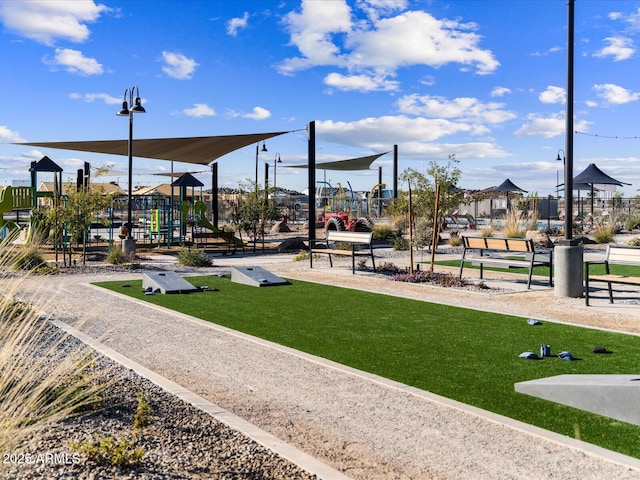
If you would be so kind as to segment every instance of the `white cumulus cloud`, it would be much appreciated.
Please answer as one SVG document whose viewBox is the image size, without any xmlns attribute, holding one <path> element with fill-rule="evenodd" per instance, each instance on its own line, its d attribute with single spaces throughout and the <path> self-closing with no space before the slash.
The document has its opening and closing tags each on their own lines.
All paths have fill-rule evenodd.
<svg viewBox="0 0 640 480">
<path fill-rule="evenodd" d="M 164 63 L 162 71 L 172 78 L 181 79 L 191 79 L 194 73 L 196 68 L 199 64 L 193 59 L 189 58 L 182 54 L 173 52 L 163 51 L 162 55 Z"/>
<path fill-rule="evenodd" d="M 246 28 L 248 26 L 248 22 L 249 16 L 248 12 L 244 12 L 243 17 L 239 18 L 233 18 L 227 22 L 227 34 L 231 36 L 237 36 L 238 30 Z"/>
<path fill-rule="evenodd" d="M 197 103 L 191 108 L 183 109 L 182 113 L 187 116 L 199 118 L 200 117 L 211 116 L 215 116 L 216 114 L 215 110 L 210 107 L 206 104 L 202 103 Z"/>
<path fill-rule="evenodd" d="M 608 37 L 603 40 L 608 43 L 608 45 L 595 53 L 594 56 L 599 57 L 613 57 L 613 61 L 619 61 L 626 60 L 632 57 L 635 52 L 635 48 L 633 48 L 633 43 L 632 39 L 624 37 Z"/>
<path fill-rule="evenodd" d="M 70 49 L 56 48 L 54 52 L 53 58 L 49 57 L 45 57 L 43 60 L 44 63 L 52 66 L 62 66 L 67 72 L 84 76 L 99 75 L 104 72 L 103 66 L 93 58 L 85 57 L 81 51 Z"/>
<path fill-rule="evenodd" d="M 242 117 L 251 119 L 256 120 L 263 120 L 268 118 L 271 117 L 271 112 L 268 110 L 262 107 L 258 106 L 254 107 L 254 108 L 251 113 L 249 113 L 242 115 Z"/>
<path fill-rule="evenodd" d="M 0 126 L 0 142 L 5 143 L 23 142 L 25 141 L 17 132 L 10 129 L 6 126 Z"/>
<path fill-rule="evenodd" d="M 53 45 L 58 39 L 76 42 L 84 42 L 90 36 L 90 31 L 86 24 L 94 22 L 99 18 L 102 13 L 109 10 L 105 5 L 97 4 L 91 0 L 56 1 L 52 0 L 17 0 L 0 2 L 0 18 L 5 27 L 9 30 L 25 37 L 46 45 Z"/>
<path fill-rule="evenodd" d="M 548 86 L 546 90 L 540 93 L 539 98 L 542 103 L 549 104 L 566 104 L 566 92 L 564 88 L 555 86 Z"/>
<path fill-rule="evenodd" d="M 353 83 L 358 83 L 358 90 L 364 90 L 368 84 L 372 90 L 379 90 L 383 85 L 386 90 L 396 83 L 386 83 L 386 77 L 395 77 L 397 69 L 417 65 L 424 65 L 437 68 L 450 64 L 459 64 L 462 70 L 475 69 L 476 74 L 488 74 L 494 72 L 499 65 L 492 52 L 480 47 L 481 37 L 475 32 L 477 25 L 456 20 L 438 19 L 424 11 L 408 11 L 397 13 L 397 9 L 406 7 L 405 2 L 377 1 L 357 2 L 353 8 L 361 8 L 369 16 L 367 21 L 357 20 L 346 0 L 323 1 L 303 0 L 300 11 L 291 12 L 284 17 L 284 24 L 290 36 L 290 44 L 298 49 L 300 55 L 285 59 L 278 66 L 280 73 L 290 75 L 300 70 L 320 66 L 333 66 L 346 69 L 349 75 L 342 76 L 332 75 L 329 79 L 349 89 Z M 364 81 L 365 77 L 371 78 L 369 82 Z"/>
<path fill-rule="evenodd" d="M 123 101 L 122 97 L 115 97 L 105 93 L 90 93 L 82 94 L 76 93 L 72 93 L 68 96 L 71 98 L 83 101 L 87 103 L 92 103 L 95 101 L 102 101 L 108 105 L 115 105 L 119 104 Z"/>
<path fill-rule="evenodd" d="M 638 100 L 640 97 L 640 93 L 634 92 L 614 84 L 598 84 L 593 87 L 598 93 L 598 95 L 609 103 L 616 104 L 624 104 Z"/>
</svg>

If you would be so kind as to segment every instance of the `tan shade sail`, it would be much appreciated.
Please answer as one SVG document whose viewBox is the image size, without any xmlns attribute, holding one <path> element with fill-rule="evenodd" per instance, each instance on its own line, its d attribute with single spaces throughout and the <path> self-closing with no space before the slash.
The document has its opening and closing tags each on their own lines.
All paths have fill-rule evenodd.
<svg viewBox="0 0 640 480">
<path fill-rule="evenodd" d="M 347 171 L 360 170 L 369 170 L 372 163 L 380 157 L 390 152 L 381 153 L 369 156 L 355 158 L 331 162 L 320 163 L 316 164 L 316 169 L 325 170 Z M 282 165 L 286 167 L 297 168 L 307 168 L 308 164 L 302 164 L 300 165 L 288 166 Z"/>
<path fill-rule="evenodd" d="M 289 132 L 264 133 L 197 137 L 169 138 L 149 139 L 133 139 L 133 156 L 137 157 L 206 165 L 231 152 Z M 35 142 L 14 143 L 20 145 L 117 155 L 128 156 L 128 140 L 97 140 L 95 141 Z"/>
</svg>

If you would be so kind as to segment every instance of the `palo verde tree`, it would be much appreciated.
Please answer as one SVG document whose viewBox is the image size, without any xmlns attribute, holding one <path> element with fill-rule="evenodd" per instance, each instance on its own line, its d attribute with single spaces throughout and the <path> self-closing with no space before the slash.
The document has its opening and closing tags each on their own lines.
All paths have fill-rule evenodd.
<svg viewBox="0 0 640 480">
<path fill-rule="evenodd" d="M 255 252 L 257 240 L 259 237 L 264 235 L 265 222 L 279 219 L 279 214 L 275 197 L 267 198 L 267 192 L 263 189 L 259 189 L 257 183 L 249 181 L 249 183 L 239 185 L 240 192 L 237 197 L 236 202 L 233 208 L 232 220 L 238 230 L 245 231 L 253 243 Z"/>
<path fill-rule="evenodd" d="M 458 161 L 453 154 L 448 157 L 447 165 L 439 165 L 437 161 L 431 161 L 425 173 L 410 168 L 403 171 L 399 179 L 412 189 L 412 206 L 414 218 L 434 218 L 436 198 L 436 186 L 439 186 L 440 193 L 438 221 L 441 222 L 445 214 L 457 208 L 463 198 L 463 193 L 457 186 L 461 173 L 457 165 Z M 408 213 L 408 198 L 403 194 L 394 204 L 394 213 L 404 215 Z"/>
<path fill-rule="evenodd" d="M 47 211 L 47 215 L 51 224 L 53 224 L 53 220 L 57 218 L 57 224 L 64 227 L 71 237 L 70 248 L 72 244 L 78 245 L 82 244 L 82 263 L 86 265 L 86 242 L 93 221 L 97 219 L 98 213 L 108 207 L 110 202 L 110 197 L 105 192 L 103 186 L 91 186 L 90 188 L 73 192 L 69 194 L 60 202 L 59 206 L 53 206 Z"/>
</svg>

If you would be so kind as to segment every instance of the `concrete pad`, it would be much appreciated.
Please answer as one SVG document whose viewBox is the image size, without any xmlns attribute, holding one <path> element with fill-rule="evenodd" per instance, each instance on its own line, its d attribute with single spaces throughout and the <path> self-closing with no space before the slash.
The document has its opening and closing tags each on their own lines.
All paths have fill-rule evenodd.
<svg viewBox="0 0 640 480">
<path fill-rule="evenodd" d="M 597 375 L 573 375 L 569 374 L 516 383 L 515 391 L 612 418 L 640 426 L 640 410 L 638 406 L 640 402 L 640 375 L 609 375 L 605 374 Z"/>
<path fill-rule="evenodd" d="M 198 291 L 198 288 L 194 286 L 175 272 L 153 272 L 143 274 L 143 289 L 146 290 L 149 286 L 153 292 L 159 290 L 162 294 L 183 293 L 188 293 Z"/>
<path fill-rule="evenodd" d="M 256 266 L 240 266 L 232 268 L 231 280 L 234 282 L 259 287 L 283 285 L 289 284 L 289 282 L 268 271 L 262 267 Z"/>
</svg>

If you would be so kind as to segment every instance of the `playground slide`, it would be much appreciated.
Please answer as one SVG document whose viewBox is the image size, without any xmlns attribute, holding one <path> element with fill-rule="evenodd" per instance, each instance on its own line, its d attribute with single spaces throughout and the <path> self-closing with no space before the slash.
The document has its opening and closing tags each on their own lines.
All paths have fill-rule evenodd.
<svg viewBox="0 0 640 480">
<path fill-rule="evenodd" d="M 206 212 L 206 207 L 203 202 L 197 201 L 194 206 L 194 211 L 198 219 L 197 223 L 199 227 L 205 228 L 215 233 L 222 232 L 223 230 L 214 226 L 205 216 Z M 233 240 L 236 245 L 243 245 L 243 241 L 239 238 L 233 237 Z"/>
</svg>

